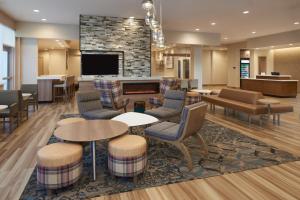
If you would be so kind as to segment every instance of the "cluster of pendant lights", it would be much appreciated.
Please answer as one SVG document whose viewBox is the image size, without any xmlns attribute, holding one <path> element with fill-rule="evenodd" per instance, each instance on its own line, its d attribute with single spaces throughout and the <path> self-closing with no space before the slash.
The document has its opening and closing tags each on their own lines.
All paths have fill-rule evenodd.
<svg viewBox="0 0 300 200">
<path fill-rule="evenodd" d="M 160 48 L 165 48 L 164 39 L 165 41 L 164 36 L 162 28 L 162 15 L 161 0 L 160 1 L 160 22 L 157 18 L 157 14 L 153 0 L 143 0 L 142 5 L 143 8 L 146 12 L 145 23 L 149 26 L 152 31 L 152 38 L 153 42 L 156 46 Z"/>
</svg>

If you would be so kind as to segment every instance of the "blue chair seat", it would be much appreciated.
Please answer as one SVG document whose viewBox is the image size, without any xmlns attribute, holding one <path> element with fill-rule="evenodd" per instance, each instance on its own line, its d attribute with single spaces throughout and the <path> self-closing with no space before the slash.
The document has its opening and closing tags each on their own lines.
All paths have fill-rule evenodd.
<svg viewBox="0 0 300 200">
<path fill-rule="evenodd" d="M 91 119 L 110 119 L 121 114 L 121 112 L 119 111 L 104 109 L 98 109 L 100 110 L 96 110 L 88 111 L 84 113 L 82 113 L 82 115 L 84 118 Z"/>
<path fill-rule="evenodd" d="M 145 132 L 146 136 L 154 137 L 159 138 L 165 140 L 173 141 L 177 140 L 180 135 L 178 133 L 179 127 L 180 125 L 175 123 L 169 122 L 164 122 L 157 124 L 145 129 Z"/>
<path fill-rule="evenodd" d="M 180 114 L 181 110 L 179 110 L 163 107 L 159 107 L 157 108 L 145 111 L 145 114 L 147 114 L 161 119 L 166 118 L 167 118 L 178 115 Z"/>
</svg>

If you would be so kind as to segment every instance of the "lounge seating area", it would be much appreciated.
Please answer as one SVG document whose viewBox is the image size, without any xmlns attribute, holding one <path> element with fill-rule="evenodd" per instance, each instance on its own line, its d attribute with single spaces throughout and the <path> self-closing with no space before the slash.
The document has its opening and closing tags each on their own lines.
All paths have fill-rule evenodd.
<svg viewBox="0 0 300 200">
<path fill-rule="evenodd" d="M 137 1 L 111 0 L 82 1 L 78 0 L 1 0 L 0 7 L 0 200 L 82 200 L 86 199 L 99 200 L 250 200 L 295 200 L 300 198 L 300 28 L 300 0 L 234 0 L 230 1 L 192 0 L 141 0 Z"/>
</svg>

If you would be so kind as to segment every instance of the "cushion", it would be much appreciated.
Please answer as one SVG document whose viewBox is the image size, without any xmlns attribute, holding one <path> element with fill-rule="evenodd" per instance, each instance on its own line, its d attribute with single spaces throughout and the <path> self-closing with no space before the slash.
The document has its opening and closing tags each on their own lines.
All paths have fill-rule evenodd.
<svg viewBox="0 0 300 200">
<path fill-rule="evenodd" d="M 163 123 L 156 124 L 152 126 L 145 129 L 145 134 L 148 136 L 159 138 L 164 140 L 168 140 L 173 141 L 177 140 L 180 136 L 178 132 L 179 128 L 179 124 L 174 123 L 170 122 L 161 122 Z"/>
<path fill-rule="evenodd" d="M 158 107 L 160 108 L 157 108 L 145 111 L 145 115 L 146 114 L 159 118 L 167 118 L 175 116 L 180 114 L 181 111 L 179 110 L 168 108 L 162 107 Z"/>
<path fill-rule="evenodd" d="M 110 141 L 108 145 L 109 154 L 115 157 L 120 158 L 124 158 L 137 157 L 145 154 L 147 148 L 147 144 L 145 138 L 140 136 L 134 135 L 125 135 L 120 137 L 119 137 Z"/>
<path fill-rule="evenodd" d="M 281 104 L 273 104 L 275 105 L 271 105 L 271 113 L 282 113 L 293 112 L 294 108 L 293 110 L 293 106 Z"/>
<path fill-rule="evenodd" d="M 219 95 L 219 97 L 226 99 L 233 100 L 249 104 L 256 104 L 258 99 L 262 99 L 263 97 L 262 93 L 258 92 L 243 90 L 239 89 L 235 89 L 225 88 L 226 89 L 222 89 Z"/>
<path fill-rule="evenodd" d="M 38 151 L 37 156 L 37 162 L 39 166 L 48 167 L 56 167 L 63 166 L 78 162 L 82 157 L 83 150 L 82 146 L 78 144 L 66 143 L 56 143 L 48 145 L 47 145 L 43 147 Z"/>
<path fill-rule="evenodd" d="M 105 109 L 101 109 L 99 110 L 94 110 L 83 113 L 82 112 L 82 116 L 88 119 L 110 119 L 122 113 L 119 111 Z"/>
</svg>

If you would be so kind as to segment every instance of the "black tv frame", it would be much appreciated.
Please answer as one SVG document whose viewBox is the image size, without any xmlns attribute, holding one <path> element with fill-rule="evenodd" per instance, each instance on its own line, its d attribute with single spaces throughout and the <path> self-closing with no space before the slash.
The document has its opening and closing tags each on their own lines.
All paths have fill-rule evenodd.
<svg viewBox="0 0 300 200">
<path fill-rule="evenodd" d="M 122 54 L 122 61 L 123 71 L 122 69 L 123 74 L 122 75 L 124 76 L 125 60 L 125 55 L 124 51 L 113 51 L 97 50 L 80 50 L 81 54 L 81 57 L 83 53 L 84 55 L 84 52 L 87 52 L 91 54 L 104 54 L 115 53 L 119 55 L 120 54 Z M 82 67 L 81 58 L 80 61 L 80 66 L 81 64 L 80 71 L 81 69 L 80 73 L 82 76 Z M 101 76 L 108 76 L 106 75 L 98 75 Z M 114 76 L 119 76 L 117 75 L 111 75 Z"/>
</svg>

